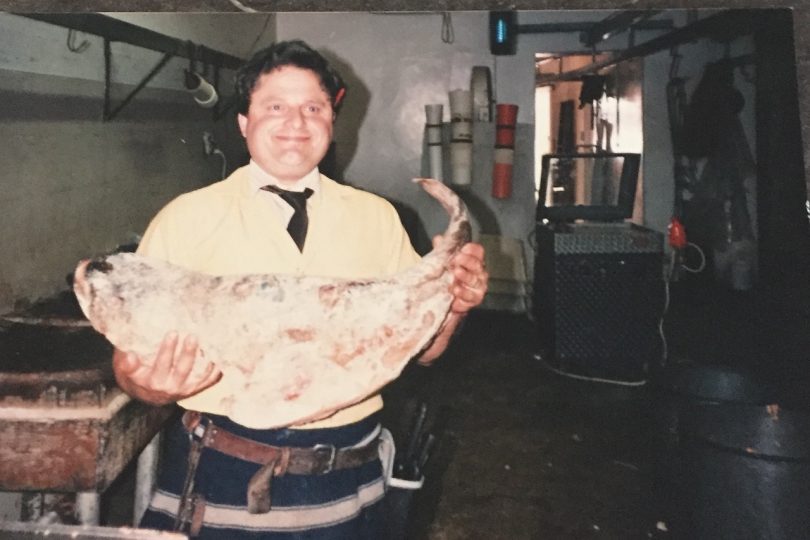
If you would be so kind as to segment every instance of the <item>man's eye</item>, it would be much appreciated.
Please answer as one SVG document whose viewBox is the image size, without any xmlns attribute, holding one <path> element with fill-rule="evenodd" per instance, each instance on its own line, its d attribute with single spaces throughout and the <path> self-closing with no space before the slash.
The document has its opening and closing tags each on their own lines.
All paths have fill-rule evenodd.
<svg viewBox="0 0 810 540">
<path fill-rule="evenodd" d="M 271 111 L 275 112 L 279 112 L 283 110 L 283 106 L 280 104 L 276 103 L 272 103 L 268 105 L 268 109 Z"/>
<path fill-rule="evenodd" d="M 306 111 L 313 114 L 319 113 L 321 109 L 319 106 L 315 105 L 310 105 L 306 107 Z"/>
</svg>

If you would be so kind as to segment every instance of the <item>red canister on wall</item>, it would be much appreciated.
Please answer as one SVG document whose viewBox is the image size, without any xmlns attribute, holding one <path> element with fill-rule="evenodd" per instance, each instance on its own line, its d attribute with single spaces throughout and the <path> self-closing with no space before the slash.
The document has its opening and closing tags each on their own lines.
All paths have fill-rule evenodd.
<svg viewBox="0 0 810 540">
<path fill-rule="evenodd" d="M 496 139 L 495 143 L 492 191 L 492 197 L 503 199 L 510 197 L 512 189 L 512 173 L 513 169 L 515 134 L 518 106 L 513 104 L 496 104 Z"/>
</svg>

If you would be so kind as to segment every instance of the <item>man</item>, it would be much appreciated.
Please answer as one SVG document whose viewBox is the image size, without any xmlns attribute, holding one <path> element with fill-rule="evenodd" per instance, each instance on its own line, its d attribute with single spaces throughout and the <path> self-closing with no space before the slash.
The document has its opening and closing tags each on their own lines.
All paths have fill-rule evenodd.
<svg viewBox="0 0 810 540">
<path fill-rule="evenodd" d="M 221 182 L 174 199 L 152 220 L 139 247 L 140 253 L 210 274 L 273 273 L 324 275 L 349 278 L 375 277 L 397 273 L 419 261 L 392 206 L 377 196 L 339 184 L 320 174 L 317 167 L 331 142 L 334 117 L 346 90 L 342 80 L 322 56 L 300 41 L 280 42 L 258 53 L 237 73 L 238 122 L 252 161 Z M 156 493 L 142 526 L 164 529 L 177 528 L 200 538 L 379 538 L 384 518 L 380 501 L 384 492 L 381 465 L 375 454 L 379 429 L 377 414 L 383 403 L 378 394 L 322 420 L 283 429 L 257 430 L 240 425 L 240 418 L 223 416 L 217 407 L 220 398 L 232 391 L 215 362 L 198 354 L 196 337 L 179 335 L 170 330 L 153 359 L 144 359 L 123 351 L 115 351 L 113 364 L 118 384 L 129 394 L 153 405 L 177 402 L 188 411 L 180 422 L 167 431 L 167 457 Z M 446 324 L 418 361 L 428 365 L 444 351 L 463 316 L 483 300 L 489 277 L 483 266 L 483 247 L 470 243 L 452 260 L 454 301 Z M 275 189 L 309 193 L 305 203 L 309 222 L 305 239 L 299 247 L 286 230 L 297 211 Z"/>
</svg>

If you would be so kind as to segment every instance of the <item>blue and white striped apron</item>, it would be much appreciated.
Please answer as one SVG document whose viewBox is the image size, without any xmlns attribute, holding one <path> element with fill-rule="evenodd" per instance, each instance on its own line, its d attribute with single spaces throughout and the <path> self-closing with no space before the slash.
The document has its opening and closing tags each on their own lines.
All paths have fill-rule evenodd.
<svg viewBox="0 0 810 540">
<path fill-rule="evenodd" d="M 379 539 L 383 533 L 385 516 L 382 502 L 385 492 L 384 479 L 379 459 L 356 468 L 332 471 L 322 475 L 297 475 L 287 474 L 273 478 L 271 495 L 272 507 L 266 514 L 249 514 L 246 508 L 247 483 L 260 466 L 221 453 L 210 448 L 204 448 L 196 471 L 194 493 L 205 498 L 203 525 L 197 538 L 225 540 L 358 539 Z M 221 416 L 205 415 L 219 427 L 237 435 L 275 446 L 310 447 L 320 444 L 331 444 L 338 448 L 364 445 L 378 436 L 380 428 L 377 415 L 372 415 L 358 422 L 335 428 L 304 430 L 287 429 L 255 430 L 243 427 Z M 178 419 L 166 432 L 166 451 L 158 482 L 158 489 L 141 523 L 145 529 L 172 530 L 186 473 L 189 450 L 189 435 Z"/>
</svg>

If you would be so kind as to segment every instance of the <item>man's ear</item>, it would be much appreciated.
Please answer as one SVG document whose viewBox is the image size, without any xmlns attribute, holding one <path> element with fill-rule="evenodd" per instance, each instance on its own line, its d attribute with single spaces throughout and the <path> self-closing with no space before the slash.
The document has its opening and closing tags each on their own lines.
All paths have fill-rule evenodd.
<svg viewBox="0 0 810 540">
<path fill-rule="evenodd" d="M 241 134 L 245 139 L 246 137 L 247 117 L 241 113 L 237 115 L 237 120 Z"/>
</svg>

